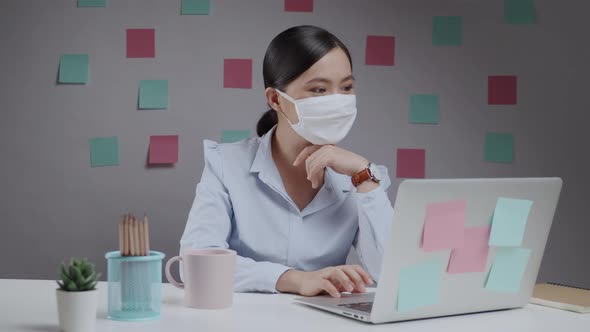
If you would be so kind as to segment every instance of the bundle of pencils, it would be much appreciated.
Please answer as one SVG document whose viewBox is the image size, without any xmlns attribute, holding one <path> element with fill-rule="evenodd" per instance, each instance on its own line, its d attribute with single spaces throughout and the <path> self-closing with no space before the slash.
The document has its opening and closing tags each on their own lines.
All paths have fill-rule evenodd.
<svg viewBox="0 0 590 332">
<path fill-rule="evenodd" d="M 147 216 L 144 215 L 143 220 L 137 220 L 134 214 L 126 214 L 121 217 L 119 225 L 119 243 L 121 256 L 148 256 L 150 251 L 149 238 L 149 229 Z"/>
</svg>

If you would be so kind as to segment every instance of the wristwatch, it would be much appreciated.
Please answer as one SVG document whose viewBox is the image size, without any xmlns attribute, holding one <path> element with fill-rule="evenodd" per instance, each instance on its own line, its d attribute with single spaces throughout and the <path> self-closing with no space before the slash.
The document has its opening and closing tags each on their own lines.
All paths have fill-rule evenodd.
<svg viewBox="0 0 590 332">
<path fill-rule="evenodd" d="M 382 180 L 381 174 L 377 166 L 373 163 L 369 163 L 367 168 L 353 175 L 351 178 L 352 183 L 356 187 L 364 182 L 368 180 L 372 180 L 374 182 L 378 183 Z"/>
</svg>

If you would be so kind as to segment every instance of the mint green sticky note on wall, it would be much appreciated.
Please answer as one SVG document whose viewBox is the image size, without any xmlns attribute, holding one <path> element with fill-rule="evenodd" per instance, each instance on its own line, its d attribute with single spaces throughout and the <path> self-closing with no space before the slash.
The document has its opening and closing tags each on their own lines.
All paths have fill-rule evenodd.
<svg viewBox="0 0 590 332">
<path fill-rule="evenodd" d="M 168 109 L 168 92 L 169 94 L 168 80 L 140 80 L 139 97 L 139 109 Z"/>
<path fill-rule="evenodd" d="M 535 7 L 534 0 L 504 0 L 504 22 L 510 24 L 535 24 Z"/>
<path fill-rule="evenodd" d="M 514 158 L 514 139 L 512 134 L 502 133 L 486 133 L 485 137 L 484 148 L 484 160 L 488 162 L 505 163 L 512 163 Z"/>
<path fill-rule="evenodd" d="M 497 250 L 485 284 L 485 289 L 492 291 L 515 293 L 519 292 L 521 286 L 521 282 L 526 270 L 527 265 L 531 254 L 531 250 L 523 248 L 505 248 L 499 247 Z"/>
<path fill-rule="evenodd" d="M 422 307 L 439 303 L 440 299 L 441 278 L 442 264 L 436 260 L 426 262 L 413 265 L 400 269 L 397 304 L 397 311 L 400 312 L 408 311 Z"/>
<path fill-rule="evenodd" d="M 89 58 L 88 54 L 63 54 L 60 59 L 58 83 L 85 84 L 88 80 L 88 76 Z"/>
<path fill-rule="evenodd" d="M 182 0 L 181 5 L 181 15 L 209 15 L 211 6 L 210 0 Z"/>
<path fill-rule="evenodd" d="M 112 137 L 102 137 L 92 138 L 89 140 L 91 153 L 91 167 L 112 166 L 119 165 L 119 155 L 118 140 L 116 136 Z"/>
<path fill-rule="evenodd" d="M 413 124 L 439 124 L 439 95 L 415 94 L 410 96 L 410 105 L 409 122 Z"/>
<path fill-rule="evenodd" d="M 77 6 L 81 8 L 82 7 L 106 7 L 107 3 L 107 0 L 78 0 L 77 2 Z"/>
<path fill-rule="evenodd" d="M 436 46 L 457 46 L 462 45 L 462 16 L 434 16 L 433 19 L 432 44 Z"/>
<path fill-rule="evenodd" d="M 489 246 L 512 246 L 514 247 L 521 246 L 533 201 L 524 199 L 519 199 L 500 197 L 497 201 L 493 215 L 489 241 Z"/>
<path fill-rule="evenodd" d="M 223 130 L 222 133 L 222 142 L 225 143 L 231 143 L 243 140 L 251 136 L 251 132 L 248 130 Z"/>
</svg>

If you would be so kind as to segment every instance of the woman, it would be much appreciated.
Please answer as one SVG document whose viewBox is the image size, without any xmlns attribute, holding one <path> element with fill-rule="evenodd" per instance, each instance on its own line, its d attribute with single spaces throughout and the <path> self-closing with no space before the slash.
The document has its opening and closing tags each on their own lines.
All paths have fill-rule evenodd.
<svg viewBox="0 0 590 332">
<path fill-rule="evenodd" d="M 257 124 L 258 137 L 229 144 L 219 144 L 208 140 L 204 142 L 205 166 L 181 241 L 181 249 L 215 247 L 230 248 L 238 252 L 235 280 L 235 292 L 286 292 L 309 296 L 326 293 L 339 298 L 341 292 L 362 292 L 379 277 L 384 242 L 392 220 L 393 210 L 386 193 L 390 182 L 385 167 L 376 166 L 363 157 L 333 145 L 346 136 L 356 117 L 356 104 L 351 57 L 345 45 L 331 33 L 315 26 L 298 26 L 286 30 L 273 39 L 266 52 L 263 63 L 263 72 L 266 99 L 271 109 L 264 114 Z M 355 247 L 363 267 L 345 264 L 351 246 Z"/>
</svg>

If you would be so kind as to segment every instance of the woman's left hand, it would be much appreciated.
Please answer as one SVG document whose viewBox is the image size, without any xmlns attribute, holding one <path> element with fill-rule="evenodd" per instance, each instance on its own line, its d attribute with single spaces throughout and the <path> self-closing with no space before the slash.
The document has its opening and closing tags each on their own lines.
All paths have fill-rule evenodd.
<svg viewBox="0 0 590 332">
<path fill-rule="evenodd" d="M 297 167 L 305 162 L 307 173 L 307 179 L 310 180 L 314 189 L 322 185 L 324 178 L 324 171 L 326 167 L 332 168 L 335 172 L 346 175 L 351 176 L 367 168 L 369 161 L 363 157 L 354 153 L 333 145 L 325 145 L 321 146 L 313 145 L 303 149 L 294 161 L 293 166 Z"/>
</svg>

